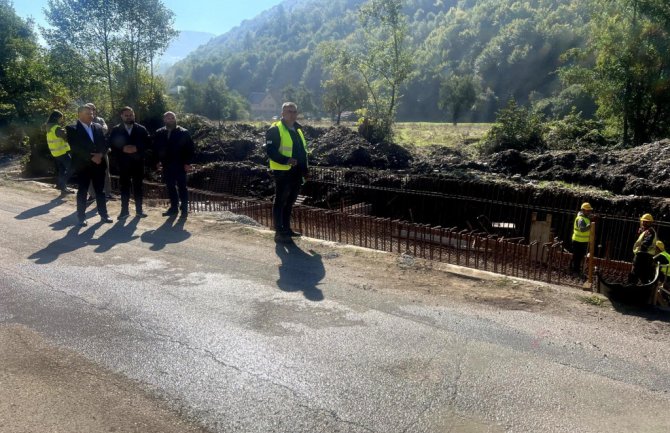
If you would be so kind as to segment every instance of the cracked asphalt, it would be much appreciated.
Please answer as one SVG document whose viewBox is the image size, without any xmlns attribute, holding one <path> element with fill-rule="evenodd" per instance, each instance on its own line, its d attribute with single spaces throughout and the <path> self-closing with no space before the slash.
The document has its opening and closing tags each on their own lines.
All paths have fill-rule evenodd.
<svg viewBox="0 0 670 433">
<path fill-rule="evenodd" d="M 76 229 L 73 199 L 59 200 L 52 188 L 4 180 L 0 185 L 0 226 L 0 431 L 238 432 L 670 432 L 670 369 L 668 321 L 655 316 L 629 315 L 580 303 L 574 291 L 523 285 L 513 290 L 544 297 L 544 308 L 506 308 L 463 297 L 463 293 L 509 291 L 508 283 L 486 273 L 464 278 L 444 270 L 401 266 L 394 256 L 304 239 L 291 246 L 274 245 L 271 232 L 226 221 L 216 214 L 195 215 L 185 223 L 160 217 L 160 209 L 150 209 L 150 218 Z M 111 202 L 112 216 L 119 204 Z"/>
</svg>

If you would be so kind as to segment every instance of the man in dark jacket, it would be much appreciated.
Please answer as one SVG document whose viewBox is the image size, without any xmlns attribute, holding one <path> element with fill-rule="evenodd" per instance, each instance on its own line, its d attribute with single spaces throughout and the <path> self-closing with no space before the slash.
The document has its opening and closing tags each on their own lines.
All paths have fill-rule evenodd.
<svg viewBox="0 0 670 433">
<path fill-rule="evenodd" d="M 195 146 L 189 132 L 185 129 L 177 125 L 177 119 L 174 112 L 166 112 L 163 117 L 165 126 L 157 130 L 154 137 L 154 148 L 159 160 L 157 168 L 162 169 L 170 200 L 170 207 L 162 216 L 174 216 L 181 210 L 181 218 L 186 218 L 188 214 L 188 195 L 186 174 L 191 170 L 191 164 L 195 151 Z"/>
<path fill-rule="evenodd" d="M 266 134 L 266 143 L 265 148 L 270 160 L 270 168 L 275 179 L 275 196 L 273 204 L 273 220 L 275 228 L 275 241 L 280 242 L 289 242 L 291 238 L 301 236 L 301 234 L 292 230 L 290 221 L 292 208 L 297 198 L 301 186 L 307 178 L 308 172 L 307 146 L 301 125 L 296 122 L 297 116 L 297 105 L 292 102 L 285 102 L 282 106 L 282 116 L 281 120 L 273 124 Z"/>
<path fill-rule="evenodd" d="M 145 127 L 135 122 L 135 113 L 131 107 L 125 107 L 120 110 L 122 122 L 112 128 L 109 138 L 109 144 L 116 156 L 119 168 L 119 175 L 121 195 L 121 211 L 118 219 L 128 218 L 129 214 L 129 204 L 131 183 L 134 195 L 136 215 L 141 218 L 148 216 L 143 211 L 142 203 L 143 197 L 143 185 L 145 154 L 149 144 L 149 134 Z"/>
<path fill-rule="evenodd" d="M 78 188 L 77 193 L 77 214 L 80 226 L 87 226 L 85 214 L 87 191 L 90 183 L 93 183 L 98 213 L 103 223 L 110 223 L 114 221 L 108 216 L 105 198 L 103 190 L 106 165 L 104 158 L 108 150 L 103 131 L 100 126 L 92 122 L 93 118 L 92 110 L 86 106 L 79 106 L 78 111 L 78 121 L 73 125 L 69 125 L 66 129 L 68 142 L 70 146 L 73 159 L 74 172 L 77 177 Z"/>
</svg>

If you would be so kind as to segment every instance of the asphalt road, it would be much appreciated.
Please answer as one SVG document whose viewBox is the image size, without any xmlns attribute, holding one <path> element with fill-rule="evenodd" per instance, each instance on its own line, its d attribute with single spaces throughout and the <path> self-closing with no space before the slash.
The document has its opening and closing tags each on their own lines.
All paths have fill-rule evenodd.
<svg viewBox="0 0 670 433">
<path fill-rule="evenodd" d="M 273 244 L 271 233 L 216 220 L 214 215 L 192 217 L 185 224 L 163 218 L 152 208 L 149 218 L 76 229 L 73 200 L 56 201 L 54 191 L 4 183 L 0 188 L 0 329 L 19 329 L 42 340 L 42 344 L 128 383 L 127 392 L 144 395 L 185 423 L 182 432 L 196 425 L 217 432 L 670 432 L 670 348 L 666 322 L 635 318 L 588 327 L 579 318 L 539 311 L 511 310 L 453 301 L 448 297 L 414 292 L 412 285 L 421 286 L 421 272 L 404 291 L 397 288 L 402 269 L 389 269 L 387 259 L 378 265 L 375 254 L 305 240 L 288 247 Z M 23 432 L 13 410 L 30 422 L 30 411 L 11 406 L 12 395 L 0 388 L 0 423 Z M 445 286 L 464 283 L 457 276 L 437 275 Z M 29 387 L 21 402 L 37 401 L 40 393 Z M 91 398 L 105 398 L 106 388 L 97 382 Z M 0 382 L 17 373 L 0 364 Z M 150 431 L 145 427 L 117 426 L 115 431 Z M 105 427 L 115 426 L 112 418 Z"/>
</svg>

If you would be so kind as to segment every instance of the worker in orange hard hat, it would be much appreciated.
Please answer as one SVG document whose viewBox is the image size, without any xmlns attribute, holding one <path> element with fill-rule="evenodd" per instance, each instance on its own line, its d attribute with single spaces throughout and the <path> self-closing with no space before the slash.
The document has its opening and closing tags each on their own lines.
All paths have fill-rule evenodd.
<svg viewBox="0 0 670 433">
<path fill-rule="evenodd" d="M 629 283 L 634 284 L 640 282 L 644 284 L 648 283 L 653 279 L 655 266 L 653 260 L 656 250 L 656 244 L 658 240 L 656 231 L 652 226 L 654 220 L 651 214 L 647 213 L 640 218 L 640 227 L 638 230 L 638 237 L 633 248 L 634 257 L 632 270 L 628 278 Z"/>
<path fill-rule="evenodd" d="M 571 273 L 581 277 L 582 274 L 582 262 L 587 252 L 589 243 L 592 224 L 591 223 L 593 208 L 588 202 L 583 202 L 573 224 L 572 245 L 572 259 L 570 267 Z"/>
</svg>

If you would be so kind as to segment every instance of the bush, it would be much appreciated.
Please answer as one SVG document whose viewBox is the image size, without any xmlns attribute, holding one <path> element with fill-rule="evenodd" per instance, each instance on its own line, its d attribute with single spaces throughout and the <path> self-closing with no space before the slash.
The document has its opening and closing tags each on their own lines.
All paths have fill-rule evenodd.
<svg viewBox="0 0 670 433">
<path fill-rule="evenodd" d="M 489 131 L 482 140 L 480 149 L 483 154 L 490 154 L 510 149 L 519 151 L 526 150 L 538 150 L 546 148 L 543 136 L 544 128 L 541 115 L 523 107 L 519 107 L 514 100 L 511 100 L 506 107 L 498 111 L 495 125 Z"/>
<path fill-rule="evenodd" d="M 594 148 L 613 144 L 606 138 L 604 130 L 604 124 L 596 120 L 582 118 L 581 113 L 577 113 L 574 110 L 562 119 L 551 122 L 548 126 L 548 130 L 545 136 L 545 140 L 549 149 L 560 150 L 573 150 L 589 148 Z"/>
</svg>

